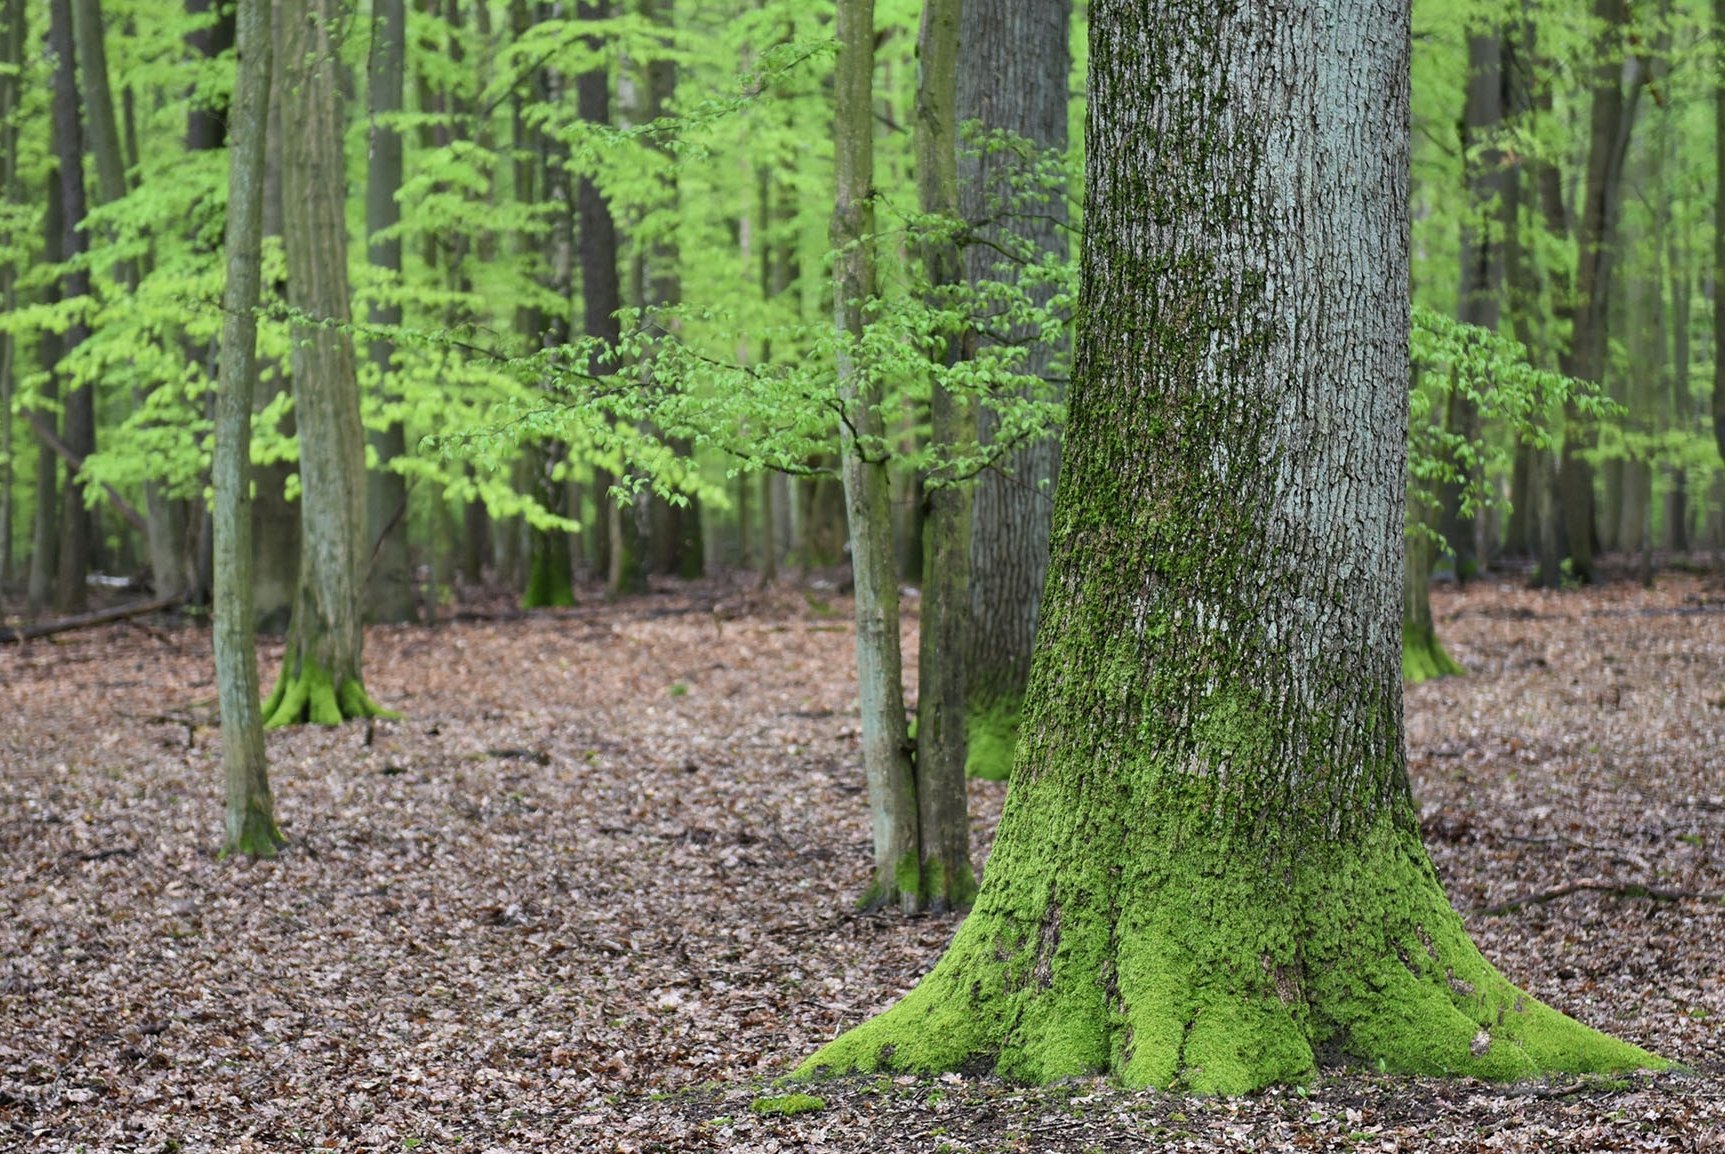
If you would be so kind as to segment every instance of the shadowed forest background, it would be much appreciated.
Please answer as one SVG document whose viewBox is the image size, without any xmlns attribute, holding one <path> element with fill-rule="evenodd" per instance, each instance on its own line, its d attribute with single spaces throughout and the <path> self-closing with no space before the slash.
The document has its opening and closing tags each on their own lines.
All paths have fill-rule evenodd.
<svg viewBox="0 0 1725 1154">
<path fill-rule="evenodd" d="M 1064 0 L 483 3 L 0 0 L 0 939 L 0 1123 L 26 1147 L 89 1148 L 1104 1149 L 1176 1138 L 1205 1149 L 1290 1141 L 1597 1149 L 1718 1140 L 1720 979 L 1720 559 L 1725 556 L 1725 199 L 1725 16 L 1700 3 L 1423 1 L 1413 6 L 1410 225 L 1412 322 L 1402 634 L 1410 771 L 1421 834 L 1468 933 L 1521 990 L 1678 1065 L 1678 1070 L 1500 1085 L 1401 1078 L 1320 1053 L 1324 1078 L 1241 1101 L 1125 1092 L 1097 1077 L 1027 1089 L 968 1068 L 927 1079 L 881 1071 L 791 1088 L 771 1082 L 905 993 L 953 937 L 990 853 L 1018 735 L 1048 558 L 1080 289 L 1089 6 Z"/>
</svg>

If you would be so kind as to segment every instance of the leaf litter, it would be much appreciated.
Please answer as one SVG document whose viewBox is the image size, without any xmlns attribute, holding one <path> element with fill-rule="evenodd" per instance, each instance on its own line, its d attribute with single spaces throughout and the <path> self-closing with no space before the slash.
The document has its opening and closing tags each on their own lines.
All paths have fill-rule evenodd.
<svg viewBox="0 0 1725 1154">
<path fill-rule="evenodd" d="M 1442 636 L 1472 676 L 1408 688 L 1409 765 L 1428 845 L 1454 902 L 1467 919 L 1482 950 L 1521 985 L 1570 1014 L 1685 1063 L 1683 1072 L 1508 1086 L 1329 1070 L 1311 1086 L 1228 1100 L 1121 1091 L 1100 1078 L 1029 1089 L 986 1077 L 840 1079 L 816 1086 L 823 1108 L 788 1114 L 751 1108 L 813 1047 L 892 1003 L 938 958 L 957 921 L 856 913 L 870 860 L 847 605 L 710 583 L 533 616 L 480 605 L 441 625 L 370 630 L 367 687 L 405 719 L 271 734 L 272 781 L 289 849 L 273 862 L 218 861 L 222 769 L 207 632 L 122 624 L 0 651 L 0 1149 L 55 1151 L 470 1150 L 623 1151 L 1604 1150 L 1725 1149 L 1725 862 L 1725 596 L 1695 577 L 1667 577 L 1651 592 L 1627 584 L 1559 595 L 1496 583 L 1433 592 Z M 1004 788 L 971 783 L 976 856 L 985 857 Z M 266 642 L 259 664 L 271 676 L 280 648 Z"/>
</svg>

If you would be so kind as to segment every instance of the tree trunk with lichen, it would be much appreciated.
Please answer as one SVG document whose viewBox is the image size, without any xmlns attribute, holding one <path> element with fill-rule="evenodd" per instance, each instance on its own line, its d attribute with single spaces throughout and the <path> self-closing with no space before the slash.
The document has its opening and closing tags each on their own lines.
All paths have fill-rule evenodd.
<svg viewBox="0 0 1725 1154">
<path fill-rule="evenodd" d="M 367 695 L 362 679 L 365 499 L 364 443 L 350 324 L 343 197 L 345 178 L 339 110 L 338 45 L 333 36 L 344 25 L 335 0 L 292 0 L 276 6 L 275 17 L 282 22 L 283 183 L 289 307 L 294 311 L 292 373 L 300 452 L 302 548 L 301 569 L 280 677 L 264 709 L 266 728 L 299 723 L 338 724 L 347 718 L 386 715 Z"/>
<path fill-rule="evenodd" d="M 1054 479 L 1060 462 L 1057 435 L 1018 447 L 997 469 L 984 472 L 974 484 L 970 597 L 971 625 L 964 640 L 968 721 L 967 771 L 973 776 L 1002 780 L 1010 770 L 1046 574 Z M 957 89 L 959 122 L 977 121 L 984 130 L 1009 132 L 1039 149 L 1064 154 L 1068 136 L 1071 0 L 965 0 Z M 973 226 L 975 242 L 965 247 L 965 271 L 971 283 L 1014 277 L 1016 264 L 1028 253 L 1067 252 L 1067 204 L 1060 194 L 1040 199 L 1045 190 L 1024 184 L 1040 156 L 1013 149 L 963 149 L 960 158 L 960 215 Z M 1047 343 L 1023 326 L 1007 330 L 1007 339 L 1028 345 L 1023 372 L 1049 377 L 1066 358 L 1065 339 Z M 982 405 L 976 417 L 982 443 L 993 441 L 999 418 Z M 1032 289 L 1046 300 L 1054 286 Z"/>
<path fill-rule="evenodd" d="M 270 3 L 266 0 L 241 0 L 238 16 L 239 77 L 233 101 L 220 367 L 216 404 L 216 439 L 213 463 L 213 637 L 221 714 L 226 804 L 224 852 L 268 858 L 285 842 L 275 822 L 262 731 L 253 619 L 251 485 L 250 446 L 253 390 L 256 372 L 257 308 L 260 296 L 265 139 L 271 68 Z"/>
<path fill-rule="evenodd" d="M 1320 1062 L 1355 1061 L 1396 1071 L 1506 1077 L 1661 1065 L 1656 1057 L 1575 1023 L 1514 989 L 1474 948 L 1422 848 L 1405 770 L 1399 661 L 1408 362 L 1407 152 L 1408 10 L 1372 1 L 1141 4 L 1101 0 L 1092 6 L 1087 221 L 1075 367 L 1046 598 L 1011 789 L 978 902 L 935 970 L 895 1007 L 816 1052 L 803 1071 L 977 1069 L 1038 1083 L 1108 1071 L 1127 1083 L 1226 1093 L 1309 1079 Z"/>
</svg>

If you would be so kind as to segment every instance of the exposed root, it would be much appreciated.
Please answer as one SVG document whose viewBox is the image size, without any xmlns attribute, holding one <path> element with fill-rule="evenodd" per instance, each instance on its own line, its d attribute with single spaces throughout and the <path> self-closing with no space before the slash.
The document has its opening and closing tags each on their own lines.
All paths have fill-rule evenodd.
<svg viewBox="0 0 1725 1154">
<path fill-rule="evenodd" d="M 337 684 L 329 673 L 310 660 L 304 660 L 297 674 L 291 673 L 291 664 L 286 664 L 271 694 L 262 705 L 263 725 L 266 730 L 297 724 L 340 725 L 343 721 L 359 718 L 399 719 L 400 714 L 383 708 L 370 698 L 359 678 L 347 678 Z"/>
</svg>

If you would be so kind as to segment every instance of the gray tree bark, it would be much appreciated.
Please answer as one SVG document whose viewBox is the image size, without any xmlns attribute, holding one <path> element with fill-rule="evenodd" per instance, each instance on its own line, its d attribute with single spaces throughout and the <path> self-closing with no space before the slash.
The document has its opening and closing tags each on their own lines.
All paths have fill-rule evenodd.
<svg viewBox="0 0 1725 1154">
<path fill-rule="evenodd" d="M 916 789 L 906 722 L 899 629 L 899 601 L 894 558 L 884 422 L 881 413 L 882 384 L 858 348 L 865 331 L 868 301 L 875 294 L 872 82 L 875 32 L 873 0 L 838 0 L 835 32 L 839 45 L 835 71 L 835 205 L 829 234 L 834 257 L 833 303 L 839 340 L 838 383 L 841 406 L 841 469 L 854 575 L 861 741 L 874 842 L 874 875 L 862 903 L 869 906 L 895 905 L 910 913 L 918 908 L 921 887 Z"/>
<path fill-rule="evenodd" d="M 253 628 L 250 457 L 252 395 L 256 372 L 257 307 L 260 299 L 264 163 L 271 67 L 270 0 L 241 0 L 238 12 L 238 78 L 231 110 L 232 136 L 225 250 L 226 271 L 212 479 L 215 490 L 213 636 L 222 726 L 226 805 L 224 852 L 269 857 L 285 842 L 275 822 L 265 754 Z"/>
<path fill-rule="evenodd" d="M 17 169 L 18 126 L 13 118 L 20 106 L 26 25 L 24 0 L 0 0 L 0 203 L 20 204 L 23 196 Z M 14 425 L 11 417 L 17 345 L 9 333 L 0 333 L 0 591 L 10 584 L 14 570 L 13 540 L 15 519 Z M 0 266 L 0 308 L 9 312 L 16 307 L 16 269 L 10 265 Z"/>
<path fill-rule="evenodd" d="M 1055 481 L 1059 464 L 1059 438 L 1052 436 L 1022 447 L 976 481 L 972 515 L 970 604 L 971 622 L 964 648 L 969 713 L 967 766 L 973 775 L 1001 779 L 1010 770 L 1046 573 Z M 966 0 L 957 85 L 959 122 L 977 121 L 985 130 L 1010 132 L 1045 152 L 1064 153 L 1067 143 L 1071 0 Z M 1056 196 L 1041 202 L 1012 189 L 1025 176 L 1026 160 L 1011 150 L 980 155 L 966 148 L 960 158 L 960 216 L 974 226 L 977 240 L 965 250 L 965 276 L 973 283 L 1014 274 L 1009 260 L 1002 268 L 1001 251 L 1067 252 L 1067 202 Z M 1012 331 L 1009 338 L 1031 344 L 1025 372 L 1045 376 L 1067 356 L 1066 341 L 1042 345 L 1027 331 Z M 983 405 L 977 415 L 979 440 L 992 442 L 999 420 Z"/>
</svg>

